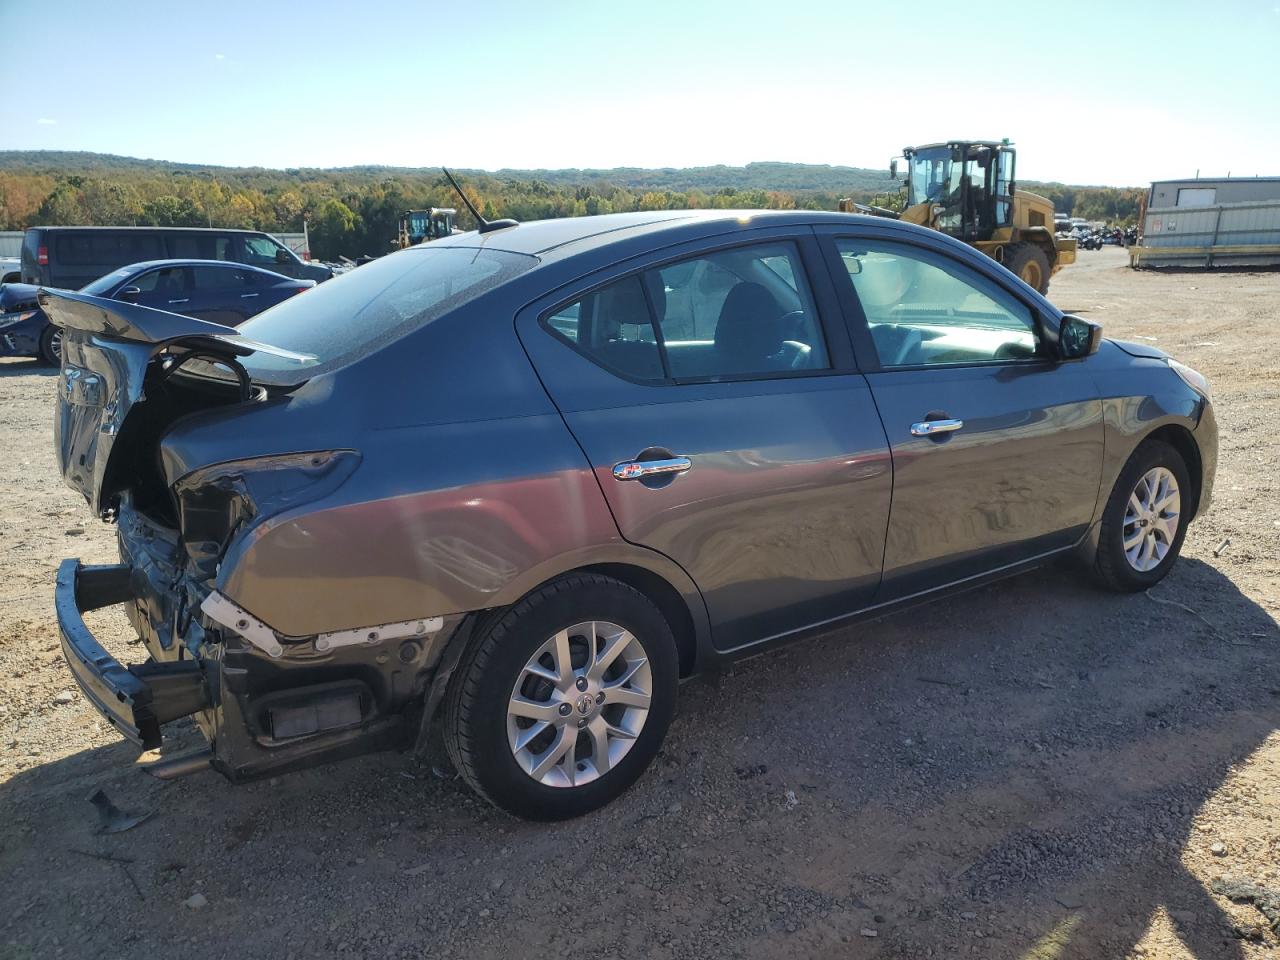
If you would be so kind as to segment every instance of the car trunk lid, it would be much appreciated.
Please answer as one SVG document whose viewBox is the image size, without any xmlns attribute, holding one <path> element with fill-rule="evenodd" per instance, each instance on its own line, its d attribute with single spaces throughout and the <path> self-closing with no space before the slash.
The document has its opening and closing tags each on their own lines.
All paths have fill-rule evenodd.
<svg viewBox="0 0 1280 960">
<path fill-rule="evenodd" d="M 41 289 L 38 300 L 52 324 L 63 328 L 62 357 L 55 422 L 55 445 L 63 481 L 83 495 L 97 514 L 108 512 L 113 497 L 131 482 L 113 467 L 129 435 L 140 432 L 129 419 L 147 404 L 147 386 L 159 386 L 158 378 L 172 367 L 158 367 L 191 352 L 233 368 L 242 379 L 239 396 L 207 403 L 249 401 L 248 379 L 236 359 L 258 351 L 302 362 L 311 358 L 244 338 L 232 327 L 134 304 L 78 293 Z M 171 411 L 154 411 L 148 421 L 153 431 L 194 408 L 186 404 Z M 156 389 L 151 404 L 164 403 L 165 391 Z"/>
</svg>

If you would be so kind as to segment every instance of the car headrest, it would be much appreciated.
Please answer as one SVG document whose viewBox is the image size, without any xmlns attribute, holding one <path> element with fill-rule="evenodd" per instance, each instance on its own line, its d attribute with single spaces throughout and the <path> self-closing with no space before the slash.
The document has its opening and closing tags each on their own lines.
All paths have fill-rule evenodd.
<svg viewBox="0 0 1280 960">
<path fill-rule="evenodd" d="M 722 306 L 715 332 L 716 353 L 727 363 L 739 372 L 747 372 L 766 358 L 776 353 L 785 339 L 780 320 L 784 312 L 772 294 L 763 285 L 753 282 L 740 282 L 729 291 Z"/>
</svg>

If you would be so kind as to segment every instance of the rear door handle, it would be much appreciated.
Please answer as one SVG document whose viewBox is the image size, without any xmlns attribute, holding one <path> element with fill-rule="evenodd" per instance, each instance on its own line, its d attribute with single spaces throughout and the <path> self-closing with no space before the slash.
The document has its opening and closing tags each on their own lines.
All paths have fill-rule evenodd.
<svg viewBox="0 0 1280 960">
<path fill-rule="evenodd" d="M 248 293 L 240 295 L 242 299 L 259 297 L 259 293 Z"/>
<path fill-rule="evenodd" d="M 615 464 L 612 469 L 613 476 L 619 481 L 632 480 L 639 480 L 650 477 L 679 474 L 690 470 L 693 462 L 687 457 L 672 457 L 663 459 L 625 461 Z"/>
<path fill-rule="evenodd" d="M 185 303 L 189 302 L 189 298 L 185 298 L 181 299 L 175 299 L 167 301 L 170 304 L 178 304 Z"/>
<path fill-rule="evenodd" d="M 960 430 L 964 424 L 963 420 L 947 418 L 917 422 L 912 424 L 910 429 L 913 436 L 927 437 L 938 434 Z"/>
</svg>

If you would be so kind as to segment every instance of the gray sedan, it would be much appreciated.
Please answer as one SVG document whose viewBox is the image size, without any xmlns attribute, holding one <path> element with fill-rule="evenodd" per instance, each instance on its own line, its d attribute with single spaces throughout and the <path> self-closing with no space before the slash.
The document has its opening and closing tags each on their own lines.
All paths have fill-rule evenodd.
<svg viewBox="0 0 1280 960">
<path fill-rule="evenodd" d="M 1135 592 L 1158 582 L 1176 561 L 1189 521 L 1207 508 L 1218 455 L 1214 414 L 1204 377 L 1150 347 L 1104 340 L 1098 325 L 1062 312 L 993 261 L 937 233 L 882 219 L 808 212 L 665 211 L 489 227 L 390 255 L 233 328 L 79 293 L 42 293 L 48 317 L 65 330 L 55 439 L 63 475 L 99 515 L 119 524 L 119 565 L 62 564 L 55 598 L 65 657 L 82 690 L 124 736 L 153 749 L 167 721 L 193 715 L 209 746 L 151 765 L 162 778 L 213 767 L 236 783 L 381 749 L 421 749 L 437 726 L 462 777 L 497 806 L 530 819 L 570 818 L 608 803 L 646 770 L 673 719 L 678 681 L 718 663 L 1073 555 L 1106 588 Z M 125 668 L 93 639 L 81 612 L 123 603 L 151 658 Z"/>
</svg>

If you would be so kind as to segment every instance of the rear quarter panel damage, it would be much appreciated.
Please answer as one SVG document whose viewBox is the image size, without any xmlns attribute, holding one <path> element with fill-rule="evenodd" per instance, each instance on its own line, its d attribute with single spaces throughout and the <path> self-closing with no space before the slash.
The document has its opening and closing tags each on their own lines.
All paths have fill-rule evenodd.
<svg viewBox="0 0 1280 960">
<path fill-rule="evenodd" d="M 587 463 L 558 416 L 543 415 L 516 420 L 406 428 L 371 432 L 362 446 L 362 463 L 341 490 L 327 499 L 267 519 L 227 551 L 217 585 L 223 593 L 282 633 L 295 636 L 488 608 L 508 601 L 529 572 L 577 551 L 584 545 L 608 546 L 621 540 Z"/>
</svg>

